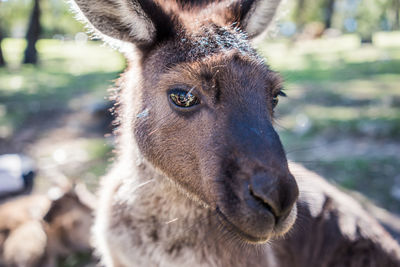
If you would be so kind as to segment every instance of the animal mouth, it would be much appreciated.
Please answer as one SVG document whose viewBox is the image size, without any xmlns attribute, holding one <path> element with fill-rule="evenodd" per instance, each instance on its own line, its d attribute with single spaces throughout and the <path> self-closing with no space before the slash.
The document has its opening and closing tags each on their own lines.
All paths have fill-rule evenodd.
<svg viewBox="0 0 400 267">
<path fill-rule="evenodd" d="M 259 206 L 271 213 L 275 218 L 276 219 L 278 218 L 277 213 L 273 208 L 260 197 L 254 191 L 251 185 L 249 183 L 248 187 L 250 196 L 257 202 Z"/>
<path fill-rule="evenodd" d="M 219 219 L 220 219 L 220 223 L 221 223 L 230 230 L 232 231 L 243 240 L 249 243 L 260 244 L 266 243 L 270 238 L 271 237 L 270 235 L 257 237 L 247 233 L 242 230 L 229 220 L 226 216 L 220 209 L 217 205 L 216 210 L 217 214 Z"/>
</svg>

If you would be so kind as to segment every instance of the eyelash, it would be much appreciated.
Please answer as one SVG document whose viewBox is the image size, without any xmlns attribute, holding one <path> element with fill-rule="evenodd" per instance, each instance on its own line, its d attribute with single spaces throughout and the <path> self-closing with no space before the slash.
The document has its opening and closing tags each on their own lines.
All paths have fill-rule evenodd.
<svg viewBox="0 0 400 267">
<path fill-rule="evenodd" d="M 285 94 L 282 90 L 282 88 L 278 93 L 273 96 L 272 101 L 272 109 L 274 109 L 278 104 L 279 100 L 279 96 L 285 97 L 287 96 L 286 93 Z"/>
</svg>

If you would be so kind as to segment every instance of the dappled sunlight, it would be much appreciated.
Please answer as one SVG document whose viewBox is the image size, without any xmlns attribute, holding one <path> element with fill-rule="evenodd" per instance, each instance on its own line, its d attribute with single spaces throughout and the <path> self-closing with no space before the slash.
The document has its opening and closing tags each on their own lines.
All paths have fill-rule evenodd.
<svg viewBox="0 0 400 267">
<path fill-rule="evenodd" d="M 376 46 L 378 45 L 361 45 L 360 38 L 356 35 L 344 35 L 343 37 L 312 40 L 291 43 L 287 40 L 282 42 L 272 41 L 265 41 L 258 45 L 258 50 L 267 57 L 267 62 L 276 68 L 285 71 L 310 69 L 326 70 L 339 69 L 344 68 L 348 65 L 359 63 L 366 64 L 370 62 L 378 66 L 380 61 L 385 62 L 389 64 L 393 61 L 400 60 L 400 50 L 396 44 L 396 41 L 390 45 L 390 38 L 384 38 L 386 45 Z M 391 33 L 389 34 L 399 35 L 400 33 Z"/>
<path fill-rule="evenodd" d="M 277 127 L 287 150 L 289 159 L 299 162 L 346 188 L 360 191 L 392 211 L 400 212 L 398 201 L 400 200 L 397 188 L 399 153 L 400 145 L 398 137 L 400 133 L 400 48 L 396 43 L 399 32 L 377 34 L 373 44 L 362 45 L 356 36 L 346 36 L 342 38 L 303 42 L 293 44 L 277 42 L 266 42 L 259 46 L 272 66 L 283 73 L 287 98 L 282 98 L 277 109 Z M 393 43 L 390 43 L 390 34 L 393 34 Z"/>
<path fill-rule="evenodd" d="M 104 174 L 109 163 L 107 159 L 111 156 L 112 140 L 108 142 L 104 138 L 104 133 L 109 133 L 111 129 L 103 129 L 103 118 L 98 118 L 95 111 L 104 105 L 106 110 L 107 89 L 110 88 L 124 66 L 124 60 L 114 51 L 97 43 L 77 44 L 73 41 L 45 40 L 39 41 L 38 47 L 41 54 L 40 66 L 19 66 L 17 55 L 22 53 L 24 46 L 24 41 L 17 39 L 8 39 L 3 42 L 5 54 L 10 64 L 8 69 L 0 69 L 0 149 L 0 153 L 22 152 L 34 158 L 39 168 L 35 191 L 46 191 L 52 184 L 60 179 L 69 179 L 73 181 L 84 181 L 92 189 L 97 187 L 98 177 Z"/>
<path fill-rule="evenodd" d="M 292 44 L 287 41 L 265 41 L 259 45 L 259 49 L 266 57 L 268 62 L 273 68 L 282 72 L 286 82 L 285 86 L 288 97 L 282 98 L 277 109 L 277 120 L 283 141 L 290 152 L 292 147 L 318 147 L 324 138 L 331 141 L 376 138 L 383 140 L 394 140 L 400 133 L 400 91 L 398 87 L 400 80 L 400 48 L 396 48 L 395 44 L 390 44 L 388 34 L 380 34 L 374 39 L 376 44 L 370 45 L 361 45 L 359 38 L 354 35 L 349 35 L 333 39 L 310 40 Z M 14 134 L 25 130 L 24 122 L 42 114 L 73 112 L 91 109 L 92 104 L 104 102 L 107 92 L 125 65 L 123 58 L 114 51 L 96 42 L 82 42 L 54 40 L 41 40 L 38 44 L 41 61 L 38 69 L 31 66 L 20 67 L 17 63 L 26 43 L 18 39 L 6 39 L 3 44 L 7 59 L 10 63 L 9 68 L 0 70 L 0 93 L 2 115 L 0 119 L 0 137 L 9 138 Z M 109 146 L 90 139 L 76 143 L 80 149 L 67 140 L 57 142 L 47 134 L 54 131 L 62 125 L 54 125 L 54 130 L 43 128 L 37 138 L 40 144 L 50 138 L 55 145 L 49 147 L 42 159 L 52 160 L 52 164 L 61 166 L 72 157 L 68 156 L 69 149 L 80 151 L 86 150 L 88 144 L 93 150 L 100 149 L 100 159 L 108 154 Z M 332 163 L 319 160 L 324 157 L 315 149 L 316 153 L 301 152 L 296 156 L 289 153 L 289 158 L 294 160 L 306 157 L 310 161 L 318 160 L 318 170 L 328 178 L 336 180 L 344 186 L 363 191 L 349 171 L 343 178 L 329 170 L 344 160 L 338 151 Z M 72 177 L 79 177 L 81 172 L 90 180 L 104 173 L 106 168 L 87 163 L 97 161 L 85 155 L 85 161 L 78 160 L 76 164 L 86 164 L 85 170 L 74 167 L 76 171 L 67 173 Z M 387 165 L 395 164 L 397 157 L 392 155 L 388 158 Z M 350 156 L 353 150 L 349 144 L 346 156 Z M 373 160 L 380 161 L 378 152 Z M 78 126 L 70 125 L 72 131 Z M 389 179 L 390 174 L 381 173 Z M 354 169 L 356 173 L 363 170 Z M 360 145 L 355 141 L 354 146 Z M 39 149 L 42 153 L 47 150 Z M 388 198 L 392 199 L 389 191 Z M 67 172 L 67 168 L 60 168 Z M 322 146 L 331 146 L 327 143 Z"/>
<path fill-rule="evenodd" d="M 386 260 L 400 261 L 400 192 L 400 0 L 311 0 L 275 1 L 181 1 L 171 4 L 166 1 L 84 1 L 0 0 L 0 179 L 0 265 L 47 266 L 74 267 L 99 265 L 101 260 L 120 266 L 286 266 L 380 266 Z M 120 51 L 129 52 L 126 59 Z"/>
</svg>

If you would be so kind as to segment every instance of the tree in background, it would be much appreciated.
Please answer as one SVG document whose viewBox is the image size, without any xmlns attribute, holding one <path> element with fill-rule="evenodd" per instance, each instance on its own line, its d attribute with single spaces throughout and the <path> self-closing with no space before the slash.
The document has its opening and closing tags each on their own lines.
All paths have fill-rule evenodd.
<svg viewBox="0 0 400 267">
<path fill-rule="evenodd" d="M 40 6 L 39 4 L 40 0 L 34 0 L 34 2 L 31 14 L 30 19 L 28 30 L 26 36 L 27 43 L 27 47 L 25 51 L 24 62 L 25 63 L 36 64 L 38 60 L 36 46 L 36 42 L 38 41 L 41 30 L 40 21 Z"/>
<path fill-rule="evenodd" d="M 391 14 L 394 10 L 390 10 L 393 8 L 391 4 L 392 0 L 362 0 L 358 5 L 354 13 L 354 18 L 357 23 L 357 27 L 355 32 L 359 34 L 363 42 L 372 42 L 373 33 L 383 29 L 384 30 L 393 30 L 393 20 Z M 388 26 L 382 27 L 384 21 Z"/>
<path fill-rule="evenodd" d="M 0 22 L 0 67 L 6 66 L 5 65 L 5 61 L 3 56 L 2 49 L 1 45 L 3 37 L 2 36 L 1 20 Z M 0 0 L 0 4 L 1 6 L 1 2 Z"/>
<path fill-rule="evenodd" d="M 294 16 L 296 20 L 295 21 L 298 28 L 303 28 L 306 21 L 305 21 L 306 19 L 304 14 L 305 8 L 306 0 L 297 0 L 297 3 L 295 11 L 295 16 Z"/>
<path fill-rule="evenodd" d="M 335 6 L 336 0 L 296 0 L 293 16 L 295 22 L 299 31 L 303 31 L 306 24 L 320 22 L 323 28 L 327 29 L 332 27 L 333 22 L 333 18 L 335 14 Z"/>
<path fill-rule="evenodd" d="M 2 37 L 1 28 L 0 30 L 0 67 L 6 66 L 5 65 L 5 61 L 3 55 L 1 45 L 2 41 Z"/>
<path fill-rule="evenodd" d="M 400 0 L 392 0 L 392 6 L 395 13 L 395 15 L 393 29 L 398 30 L 400 30 Z"/>
<path fill-rule="evenodd" d="M 323 11 L 324 9 L 324 23 L 325 29 L 328 29 L 332 27 L 332 22 L 335 9 L 335 0 L 326 0 L 324 4 Z"/>
</svg>

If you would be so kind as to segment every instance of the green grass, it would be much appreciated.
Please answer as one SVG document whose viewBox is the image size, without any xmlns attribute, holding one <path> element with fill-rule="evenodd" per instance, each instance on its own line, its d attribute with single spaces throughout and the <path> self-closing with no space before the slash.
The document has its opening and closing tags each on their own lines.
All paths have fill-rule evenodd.
<svg viewBox="0 0 400 267">
<path fill-rule="evenodd" d="M 311 41 L 295 44 L 266 42 L 260 45 L 259 49 L 267 58 L 272 67 L 280 71 L 286 80 L 285 87 L 289 97 L 281 100 L 281 104 L 278 109 L 279 121 L 285 128 L 294 129 L 296 125 L 296 115 L 300 112 L 309 119 L 310 126 L 305 133 L 313 135 L 317 135 L 329 128 L 336 129 L 344 134 L 353 135 L 371 135 L 370 131 L 364 132 L 365 126 L 375 124 L 380 128 L 375 130 L 380 138 L 396 138 L 400 133 L 400 49 L 390 45 L 388 34 L 378 34 L 380 43 L 384 43 L 383 47 L 375 45 L 361 46 L 359 38 L 353 35 L 344 36 L 337 39 Z M 393 37 L 396 43 L 400 33 L 393 33 Z"/>
<path fill-rule="evenodd" d="M 309 168 L 311 168 L 318 172 L 329 173 L 329 175 L 338 185 L 348 189 L 354 190 L 362 192 L 371 199 L 378 203 L 384 204 L 386 208 L 394 211 L 398 211 L 398 207 L 399 201 L 391 196 L 392 187 L 398 174 L 398 160 L 392 157 L 362 157 L 358 156 L 348 157 L 344 156 L 337 160 L 312 162 L 306 162 L 305 165 Z"/>
<path fill-rule="evenodd" d="M 28 118 L 45 114 L 65 111 L 69 108 L 70 100 L 82 94 L 92 93 L 96 97 L 105 97 L 107 88 L 112 86 L 112 81 L 116 79 L 124 66 L 124 60 L 120 55 L 108 48 L 100 47 L 98 43 L 90 43 L 86 45 L 77 45 L 72 42 L 64 42 L 53 40 L 42 40 L 37 43 L 40 61 L 38 67 L 30 66 L 21 66 L 20 62 L 25 44 L 24 40 L 12 39 L 5 39 L 2 45 L 9 68 L 0 68 L 0 116 L 0 137 L 9 137 L 25 123 Z"/>
<path fill-rule="evenodd" d="M 83 182 L 93 190 L 97 187 L 99 177 L 104 175 L 109 166 L 112 155 L 112 145 L 107 143 L 101 133 L 92 133 L 93 129 L 98 129 L 96 122 L 99 118 L 86 117 L 91 104 L 101 102 L 107 95 L 107 89 L 111 87 L 125 66 L 125 61 L 120 54 L 95 42 L 90 42 L 84 45 L 73 42 L 64 42 L 53 40 L 40 40 L 37 45 L 40 61 L 38 66 L 26 65 L 21 64 L 25 41 L 16 39 L 7 39 L 1 43 L 7 64 L 7 68 L 0 68 L 0 153 L 21 152 L 34 158 L 38 168 L 35 186 L 35 191 L 44 191 L 61 177 L 67 177 L 70 181 Z M 71 254 L 59 261 L 59 266 L 82 266 L 90 263 L 92 259 L 89 253 Z M 87 113 L 80 116 L 82 110 Z M 9 147 L 10 142 L 16 147 Z M 24 140 L 27 135 L 29 140 Z M 73 117 L 68 119 L 69 115 Z"/>
<path fill-rule="evenodd" d="M 399 198 L 390 192 L 400 171 L 400 154 L 387 152 L 392 148 L 381 144 L 400 145 L 400 49 L 398 45 L 400 33 L 380 33 L 375 36 L 373 45 L 361 45 L 359 38 L 353 35 L 344 36 L 336 39 L 309 41 L 293 44 L 286 42 L 272 42 L 266 41 L 260 45 L 259 49 L 273 68 L 281 72 L 286 81 L 285 86 L 288 98 L 281 98 L 277 111 L 277 126 L 284 144 L 289 152 L 288 156 L 291 160 L 300 162 L 331 180 L 346 188 L 360 191 L 378 203 L 396 212 L 400 212 Z M 339 141 L 346 141 L 346 145 L 339 148 L 335 147 Z"/>
</svg>

